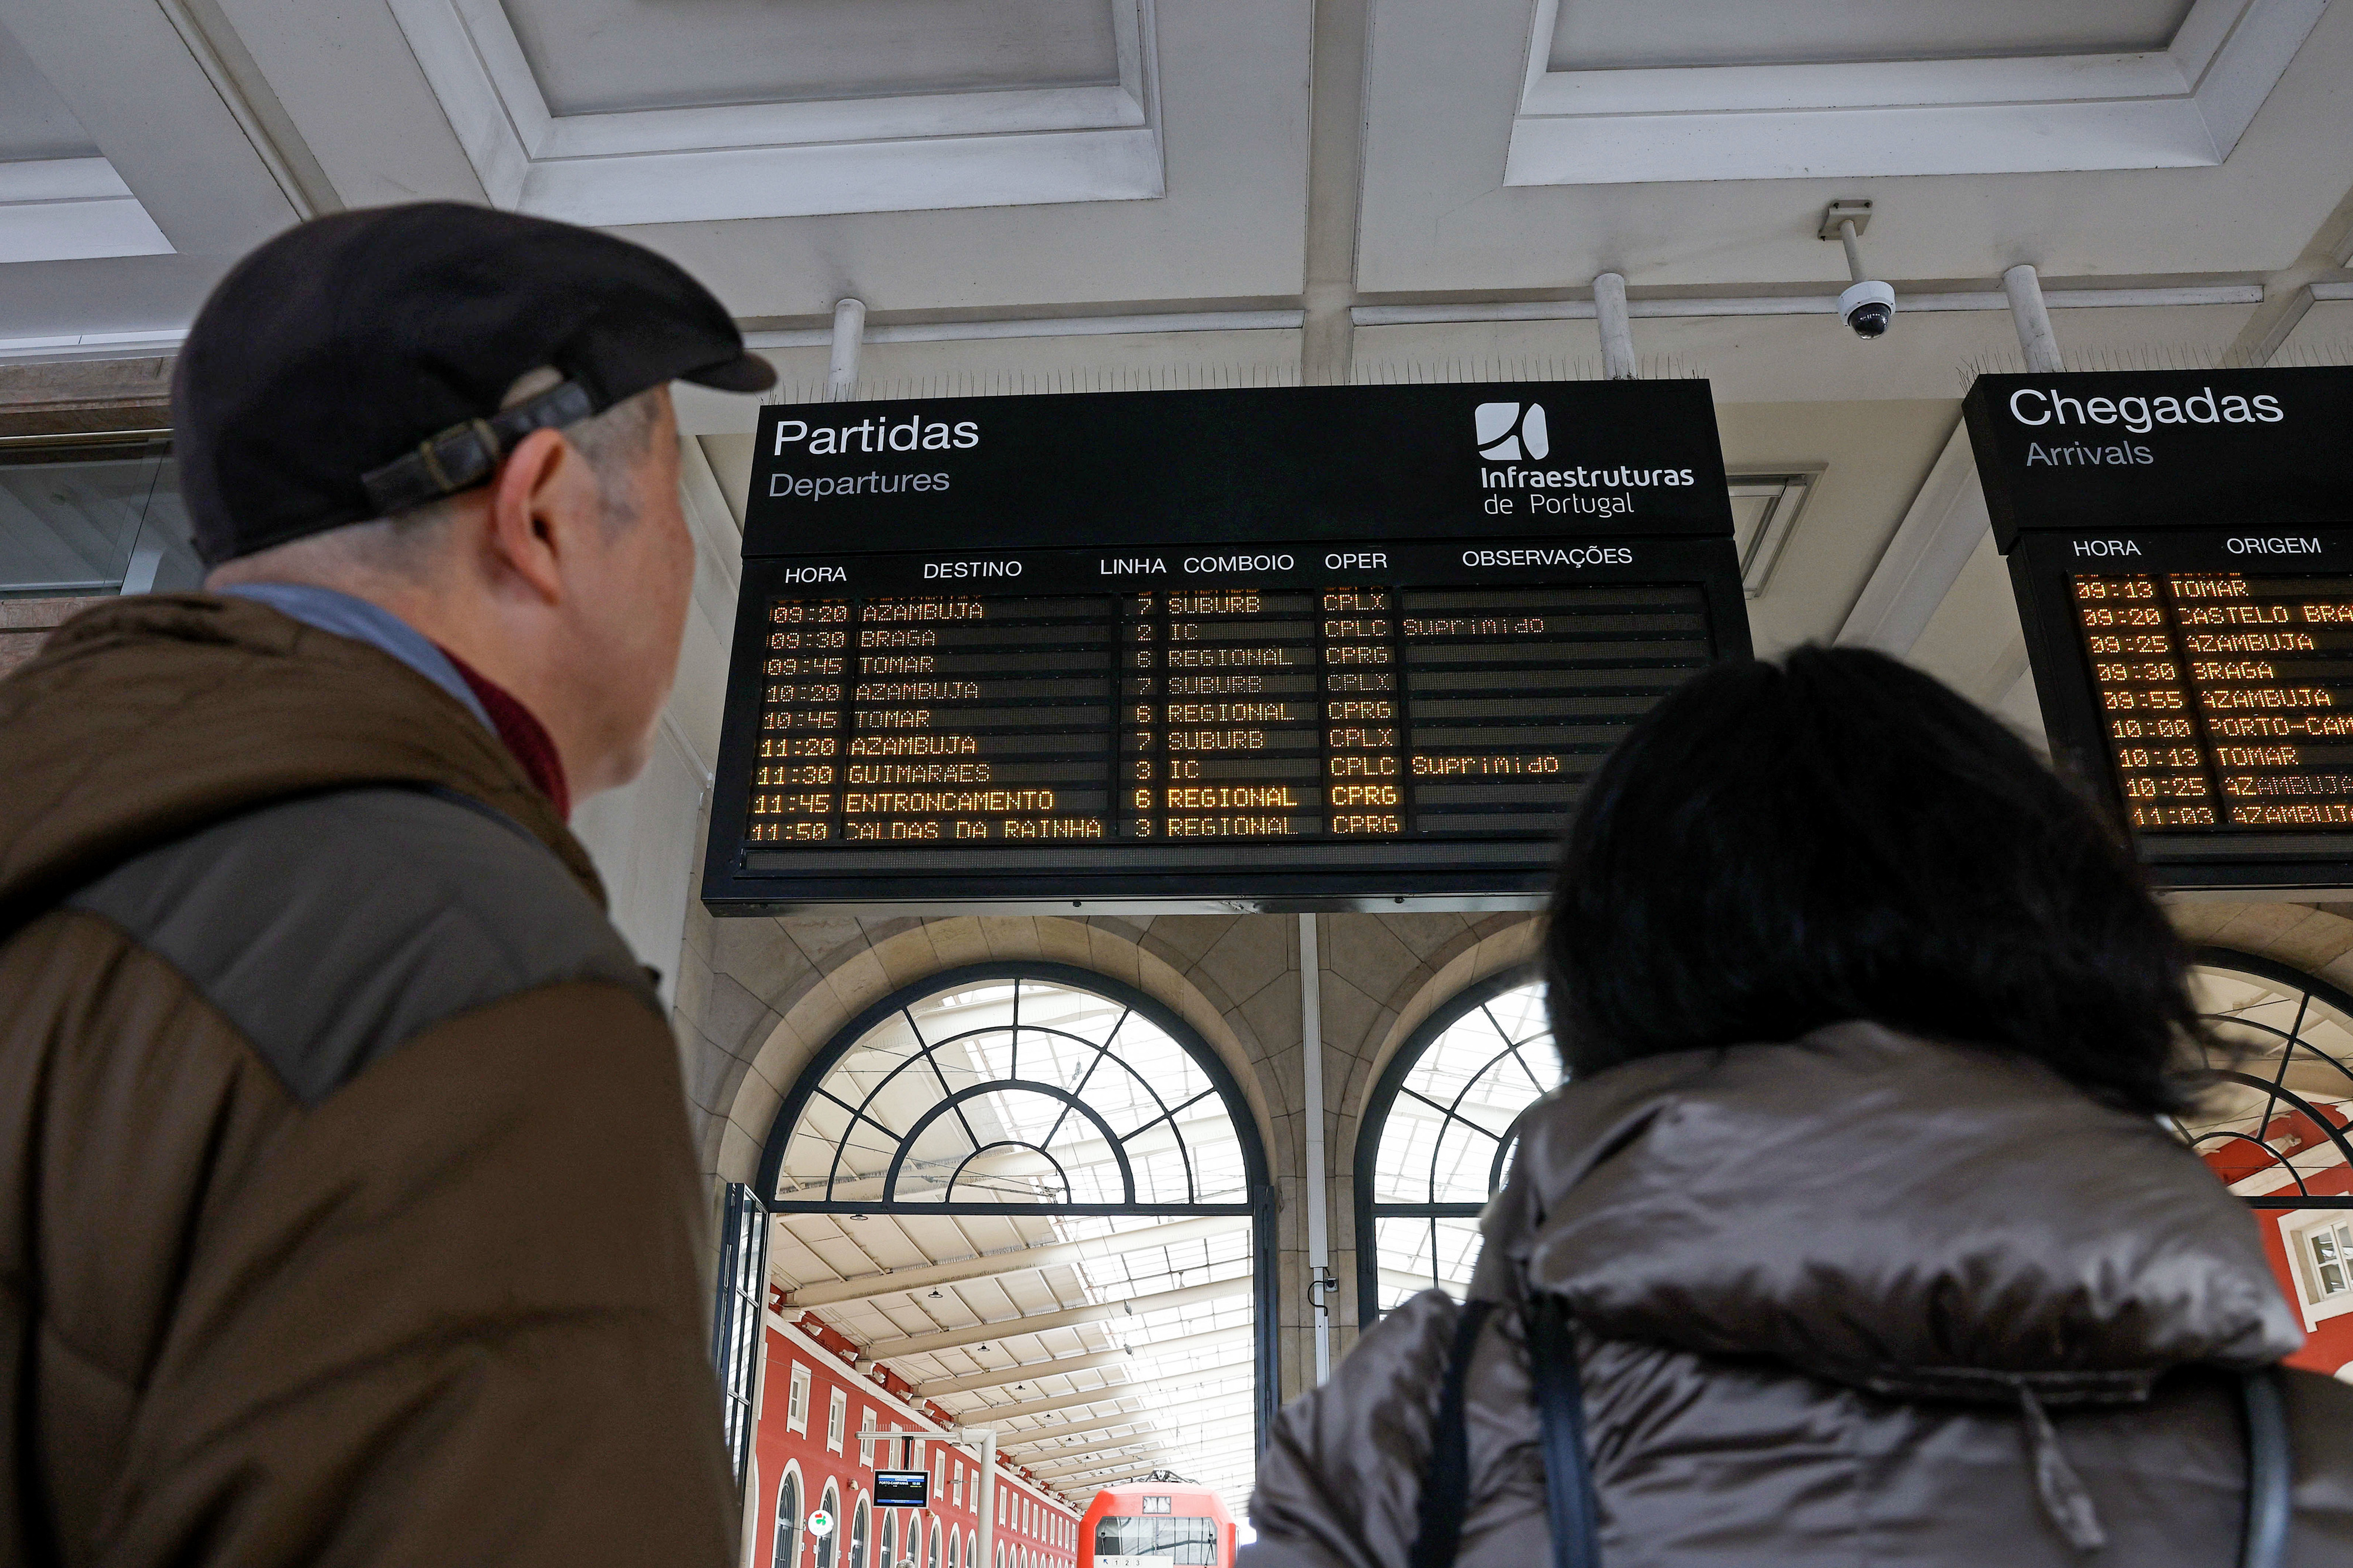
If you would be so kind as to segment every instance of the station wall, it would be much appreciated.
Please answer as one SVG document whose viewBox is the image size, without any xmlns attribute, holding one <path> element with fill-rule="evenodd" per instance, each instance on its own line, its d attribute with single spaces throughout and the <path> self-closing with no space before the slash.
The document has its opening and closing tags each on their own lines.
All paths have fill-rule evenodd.
<svg viewBox="0 0 2353 1568">
<path fill-rule="evenodd" d="M 1302 1194 L 1305 1173 L 1299 922 L 1294 916 L 713 918 L 695 906 L 687 914 L 674 1011 L 701 1154 L 713 1181 L 749 1181 L 783 1097 L 804 1067 L 851 1017 L 886 993 L 950 968 L 993 960 L 1046 960 L 1088 969 L 1145 991 L 1194 1026 L 1235 1075 L 1268 1152 L 1278 1189 L 1278 1378 L 1286 1399 L 1312 1380 L 1313 1343 Z M 1427 1014 L 1468 984 L 1529 960 L 1536 927 L 1529 914 L 1329 914 L 1318 917 L 1326 1089 L 1325 1134 L 1333 1268 L 1335 1353 L 1352 1342 L 1356 1325 L 1352 1160 L 1357 1117 L 1380 1069 Z"/>
<path fill-rule="evenodd" d="M 770 1311 L 746 1517 L 744 1568 L 889 1568 L 905 1559 L 923 1568 L 965 1568 L 980 1527 L 981 1460 L 976 1450 L 946 1440 L 942 1413 L 903 1397 L 874 1374 L 861 1374 L 820 1335 Z M 1071 1568 L 1076 1557 L 1078 1514 L 1010 1468 L 999 1467 L 993 1568 Z M 932 1506 L 923 1510 L 872 1508 L 874 1470 L 901 1468 L 899 1442 L 859 1439 L 861 1429 L 939 1432 L 943 1437 L 914 1440 L 906 1467 L 933 1472 Z M 836 1524 L 828 1542 L 806 1528 L 811 1511 L 830 1510 Z M 795 1487 L 789 1527 L 778 1516 L 786 1480 Z M 892 1527 L 892 1551 L 887 1562 L 881 1553 L 886 1515 Z M 862 1531 L 857 1515 L 861 1506 L 870 1509 Z M 930 1551 L 935 1533 L 941 1552 L 935 1563 Z M 863 1562 L 851 1547 L 862 1539 Z"/>
</svg>

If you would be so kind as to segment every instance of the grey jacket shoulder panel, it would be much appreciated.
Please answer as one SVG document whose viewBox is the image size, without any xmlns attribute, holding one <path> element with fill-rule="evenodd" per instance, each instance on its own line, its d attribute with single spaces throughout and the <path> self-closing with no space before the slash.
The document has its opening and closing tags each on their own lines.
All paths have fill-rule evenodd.
<svg viewBox="0 0 2353 1568">
<path fill-rule="evenodd" d="M 132 860 L 76 894 L 66 906 L 103 917 L 182 973 L 251 1043 L 301 1102 L 316 1105 L 400 1043 L 449 1018 L 525 991 L 566 981 L 600 981 L 628 989 L 659 1015 L 644 971 L 560 861 L 539 843 L 485 812 L 419 791 L 394 788 L 345 791 L 282 803 L 217 825 Z"/>
</svg>

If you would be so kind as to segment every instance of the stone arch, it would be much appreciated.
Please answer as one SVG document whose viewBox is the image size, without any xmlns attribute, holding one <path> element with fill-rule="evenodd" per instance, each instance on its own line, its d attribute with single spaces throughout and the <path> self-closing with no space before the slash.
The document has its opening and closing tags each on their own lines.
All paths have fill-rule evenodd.
<svg viewBox="0 0 2353 1568">
<path fill-rule="evenodd" d="M 2278 963 L 2349 992 L 2353 991 L 2353 904 L 2327 907 L 2284 902 L 2232 902 L 2200 900 L 2171 903 L 2167 911 L 2186 942 L 2192 946 L 2222 948 Z"/>
<path fill-rule="evenodd" d="M 843 1027 L 881 995 L 967 964 L 1029 960 L 1068 964 L 1132 986 L 1167 1007 L 1196 1031 L 1232 1074 L 1256 1131 L 1278 1170 L 1285 1167 L 1290 1142 L 1278 1076 L 1268 1068 L 1286 1049 L 1296 1052 L 1297 984 L 1295 951 L 1260 954 L 1256 965 L 1219 964 L 1214 957 L 1227 942 L 1181 942 L 1150 930 L 1202 917 L 1162 917 L 1155 921 L 969 916 L 930 920 L 822 922 L 795 920 L 787 941 L 817 923 L 855 927 L 813 962 L 795 943 L 799 970 L 763 998 L 763 1030 L 738 1053 L 716 1149 L 715 1173 L 732 1181 L 749 1181 L 785 1096 L 805 1068 Z M 1285 1015 L 1276 995 L 1272 1008 L 1250 1005 L 1266 993 L 1283 989 L 1288 976 L 1290 1037 L 1278 1026 Z M 1243 982 L 1261 980 L 1248 996 L 1235 997 L 1237 968 Z M 735 923 L 775 928 L 781 922 L 747 921 Z"/>
</svg>

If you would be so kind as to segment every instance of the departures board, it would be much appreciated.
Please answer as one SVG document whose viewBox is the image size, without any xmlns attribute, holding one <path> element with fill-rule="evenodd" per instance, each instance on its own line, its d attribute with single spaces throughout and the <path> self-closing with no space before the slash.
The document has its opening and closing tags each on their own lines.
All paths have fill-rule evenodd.
<svg viewBox="0 0 2353 1568">
<path fill-rule="evenodd" d="M 2158 886 L 2221 890 L 2353 887 L 2353 490 L 2335 436 L 2353 412 L 2353 373 L 2333 370 L 1981 377 L 1968 398 L 1968 418 L 1999 542 L 2006 552 L 2053 757 L 2108 799 Z"/>
<path fill-rule="evenodd" d="M 1166 409 L 1160 440 L 1198 447 L 1241 431 L 1269 446 L 1319 434 L 1343 461 L 1392 430 L 1408 448 L 1460 447 L 1370 493 L 1353 468 L 1315 485 L 1316 442 L 1262 454 L 1282 466 L 1273 505 L 1234 488 L 1236 452 L 1171 475 L 1127 442 L 1154 496 L 1141 507 L 1107 495 L 1078 517 L 1060 516 L 1022 463 L 997 481 L 1003 507 L 949 522 L 922 506 L 966 477 L 943 464 L 943 489 L 844 491 L 917 514 L 858 530 L 875 549 L 754 554 L 766 541 L 807 544 L 818 533 L 753 508 L 704 898 L 719 912 L 835 905 L 1244 908 L 1503 906 L 1539 898 L 1580 786 L 1633 721 L 1691 673 L 1749 647 L 1705 384 L 1683 382 L 1612 399 L 1612 385 L 1395 388 L 1050 397 L 824 408 L 819 418 L 872 416 L 883 430 L 958 431 L 1005 446 L 1105 442 L 1104 423 Z M 770 410 L 760 437 L 778 465 L 753 476 L 782 500 L 811 474 L 804 410 Z M 1660 404 L 1683 423 L 1680 440 L 1611 436 Z M 1135 513 L 1169 510 L 1170 489 L 1190 489 L 1181 521 L 1140 528 Z"/>
</svg>

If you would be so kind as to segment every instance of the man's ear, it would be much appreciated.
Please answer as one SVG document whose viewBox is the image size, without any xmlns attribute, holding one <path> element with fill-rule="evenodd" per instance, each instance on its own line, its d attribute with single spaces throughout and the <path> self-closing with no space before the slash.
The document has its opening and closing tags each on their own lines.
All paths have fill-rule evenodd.
<svg viewBox="0 0 2353 1568">
<path fill-rule="evenodd" d="M 578 520 L 578 497 L 573 493 L 585 477 L 586 462 L 557 431 L 543 428 L 528 433 L 505 458 L 491 485 L 488 546 L 498 566 L 520 580 L 527 591 L 551 605 L 562 598 L 562 557 L 574 544 L 569 529 Z"/>
</svg>

